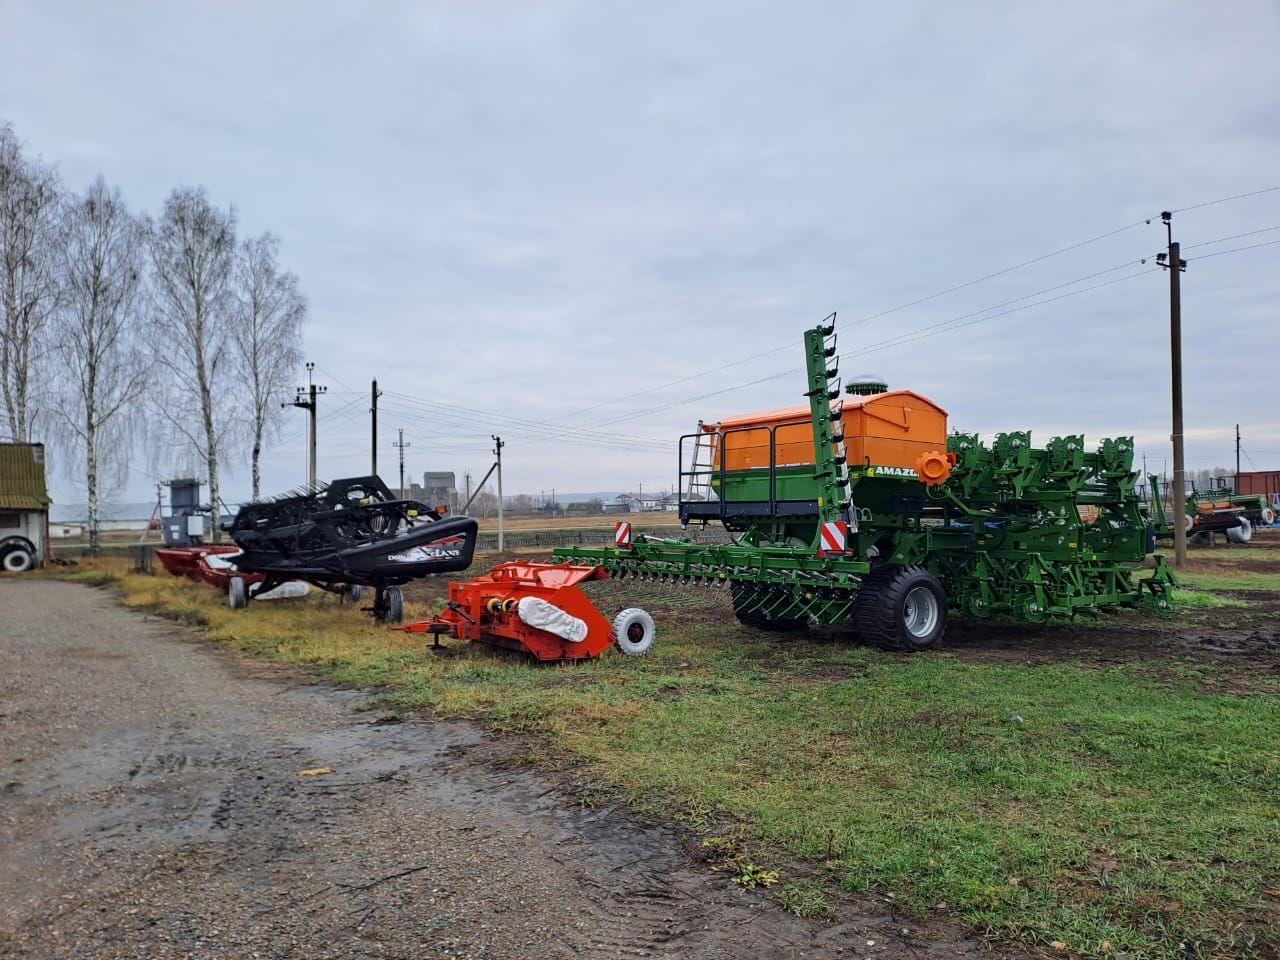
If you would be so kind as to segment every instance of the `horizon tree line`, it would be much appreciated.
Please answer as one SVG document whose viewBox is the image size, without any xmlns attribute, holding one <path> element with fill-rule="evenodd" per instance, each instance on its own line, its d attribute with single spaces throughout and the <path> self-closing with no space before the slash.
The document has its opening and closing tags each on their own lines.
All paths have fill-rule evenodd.
<svg viewBox="0 0 1280 960">
<path fill-rule="evenodd" d="M 54 166 L 26 154 L 11 125 L 0 122 L 0 425 L 0 438 L 23 443 L 45 435 L 62 456 L 62 471 L 86 485 L 90 551 L 100 550 L 101 500 L 125 481 L 131 455 L 140 444 L 154 464 L 200 466 L 208 476 L 214 540 L 220 539 L 219 470 L 233 457 L 249 452 L 254 499 L 260 495 L 260 459 L 264 443 L 278 430 L 283 412 L 279 401 L 301 359 L 300 342 L 308 307 L 295 275 L 279 266 L 279 240 L 270 233 L 238 239 L 236 209 L 216 207 L 203 187 L 174 187 L 156 217 L 130 210 L 121 191 L 99 176 L 81 193 L 67 189 Z"/>
</svg>

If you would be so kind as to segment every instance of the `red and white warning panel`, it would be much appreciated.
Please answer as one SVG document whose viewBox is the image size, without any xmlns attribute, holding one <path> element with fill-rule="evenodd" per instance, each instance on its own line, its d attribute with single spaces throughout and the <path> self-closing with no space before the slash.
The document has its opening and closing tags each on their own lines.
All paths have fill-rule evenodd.
<svg viewBox="0 0 1280 960">
<path fill-rule="evenodd" d="M 831 555 L 841 555 L 847 552 L 847 523 L 843 521 L 822 522 L 818 557 L 825 557 Z"/>
<path fill-rule="evenodd" d="M 630 549 L 632 545 L 632 524 L 628 521 L 620 521 L 616 523 L 615 532 L 615 547 L 623 549 Z"/>
</svg>

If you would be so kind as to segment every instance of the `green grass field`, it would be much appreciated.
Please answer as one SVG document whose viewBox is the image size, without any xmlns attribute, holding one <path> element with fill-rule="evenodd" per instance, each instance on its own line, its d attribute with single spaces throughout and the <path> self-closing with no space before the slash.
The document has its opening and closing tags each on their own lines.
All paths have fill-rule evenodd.
<svg viewBox="0 0 1280 960">
<path fill-rule="evenodd" d="M 1210 692 L 1200 678 L 1226 667 L 1152 649 L 1152 657 L 1114 663 L 1066 654 L 1051 662 L 990 661 L 963 647 L 904 657 L 805 634 L 786 641 L 740 627 L 720 604 L 676 594 L 668 604 L 653 587 L 636 597 L 612 584 L 601 606 L 641 601 L 656 615 L 661 633 L 650 657 L 631 659 L 612 653 L 591 664 L 542 668 L 518 656 L 482 647 L 460 647 L 447 656 L 429 656 L 415 637 L 375 627 L 329 598 L 231 612 L 207 586 L 88 568 L 70 578 L 118 587 L 125 603 L 202 626 L 212 638 L 271 659 L 315 664 L 335 681 L 381 691 L 386 703 L 442 717 L 475 718 L 496 734 L 523 734 L 531 763 L 570 772 L 583 803 L 624 801 L 638 814 L 682 823 L 709 859 L 746 886 L 765 885 L 797 914 L 822 917 L 844 896 L 874 893 L 915 912 L 946 912 L 983 933 L 1066 957 L 1275 957 L 1280 949 L 1280 689 L 1274 670 L 1248 693 Z M 1224 568 L 1186 578 L 1176 598 L 1180 614 L 1208 630 L 1225 611 L 1238 620 L 1261 608 L 1218 582 L 1236 572 L 1251 590 L 1280 592 L 1280 574 Z"/>
</svg>

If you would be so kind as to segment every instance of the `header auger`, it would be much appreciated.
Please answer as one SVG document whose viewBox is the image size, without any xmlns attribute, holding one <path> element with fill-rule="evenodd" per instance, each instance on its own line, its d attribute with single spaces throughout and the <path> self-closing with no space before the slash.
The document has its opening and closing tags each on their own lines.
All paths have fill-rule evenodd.
<svg viewBox="0 0 1280 960">
<path fill-rule="evenodd" d="M 615 549 L 566 548 L 555 551 L 557 560 L 600 564 L 610 575 L 728 586 L 735 613 L 747 625 L 772 631 L 850 622 L 865 640 L 896 649 L 925 650 L 941 640 L 949 606 L 981 619 L 1001 614 L 1032 622 L 1129 606 L 1157 616 L 1171 616 L 1171 575 L 1158 555 L 1149 577 L 1135 576 L 1154 540 L 1143 504 L 1136 494 L 1132 438 L 1107 439 L 1091 452 L 1080 435 L 1054 438 L 1042 449 L 1033 448 L 1029 431 L 998 434 L 989 448 L 973 434 L 947 434 L 946 411 L 919 394 L 868 381 L 840 391 L 834 317 L 805 333 L 808 406 L 706 422 L 680 442 L 679 505 L 681 524 L 719 522 L 736 538 L 731 545 L 715 546 L 637 535 L 633 544 Z"/>
</svg>

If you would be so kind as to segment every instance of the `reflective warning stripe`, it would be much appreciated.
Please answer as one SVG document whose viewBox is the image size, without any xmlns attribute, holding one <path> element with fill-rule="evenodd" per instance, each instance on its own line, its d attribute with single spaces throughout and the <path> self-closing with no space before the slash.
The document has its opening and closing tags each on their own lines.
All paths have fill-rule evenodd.
<svg viewBox="0 0 1280 960">
<path fill-rule="evenodd" d="M 626 521 L 620 521 L 616 523 L 615 532 L 615 545 L 620 548 L 629 548 L 632 543 L 632 526 L 630 522 Z"/>
<path fill-rule="evenodd" d="M 829 553 L 841 554 L 845 552 L 847 539 L 847 525 L 845 521 L 834 521 L 821 524 L 821 534 L 819 556 L 825 556 Z"/>
</svg>

